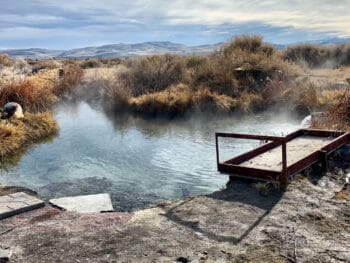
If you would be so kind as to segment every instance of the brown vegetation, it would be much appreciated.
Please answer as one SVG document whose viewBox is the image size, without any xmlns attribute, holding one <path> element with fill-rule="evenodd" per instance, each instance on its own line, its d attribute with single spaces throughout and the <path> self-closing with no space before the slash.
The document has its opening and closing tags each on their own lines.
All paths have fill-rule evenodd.
<svg viewBox="0 0 350 263">
<path fill-rule="evenodd" d="M 71 93 L 74 88 L 79 84 L 83 75 L 83 71 L 81 67 L 77 64 L 73 63 L 69 63 L 69 64 L 59 71 L 59 79 L 53 90 L 54 94 L 59 97 L 65 96 L 69 93 Z"/>
<path fill-rule="evenodd" d="M 345 130 L 350 131 L 350 91 L 349 89 L 344 92 L 343 96 L 339 97 L 336 101 L 334 105 L 332 106 L 328 112 L 327 121 L 326 123 L 320 124 L 320 126 L 325 126 L 323 127 L 341 130 Z"/>
<path fill-rule="evenodd" d="M 26 112 L 24 118 L 20 119 L 0 120 L 0 157 L 1 159 L 10 157 L 15 155 L 19 151 L 33 143 L 58 132 L 58 125 L 53 119 L 50 113 L 45 112 L 41 113 L 33 114 Z"/>
<path fill-rule="evenodd" d="M 60 98 L 71 92 L 80 82 L 83 72 L 81 68 L 77 65 L 70 62 L 61 69 L 46 69 L 42 70 L 36 74 L 27 76 L 23 79 L 15 80 L 6 83 L 0 86 L 0 105 L 3 105 L 8 102 L 16 102 L 23 106 L 25 111 L 38 112 L 49 110 L 60 100 Z"/>
<path fill-rule="evenodd" d="M 199 110 L 229 111 L 241 110 L 245 112 L 264 109 L 265 105 L 269 105 L 270 100 L 263 101 L 267 96 L 271 81 L 283 81 L 287 74 L 295 72 L 294 67 L 283 60 L 282 55 L 271 46 L 263 43 L 262 38 L 255 36 L 244 36 L 236 38 L 213 54 L 205 56 L 193 55 L 185 57 L 169 54 L 130 59 L 122 61 L 118 71 L 115 76 L 101 81 L 101 77 L 96 77 L 102 82 L 101 97 L 115 110 L 128 109 L 139 114 L 154 116 L 162 115 L 169 116 L 183 115 L 189 110 Z"/>
<path fill-rule="evenodd" d="M 325 47 L 314 45 L 308 44 L 303 45 L 299 45 L 292 47 L 287 48 L 283 55 L 284 55 L 284 59 L 297 63 L 304 63 L 311 67 L 330 67 L 330 68 L 350 65 L 350 44 L 344 44 L 332 46 L 325 46 Z"/>
<path fill-rule="evenodd" d="M 329 47 L 306 45 L 295 46 L 282 51 L 266 43 L 258 36 L 238 36 L 211 54 L 182 56 L 169 54 L 123 59 L 108 59 L 90 58 L 74 61 L 69 59 L 27 60 L 34 74 L 19 81 L 13 81 L 0 86 L 0 103 L 14 101 L 23 105 L 26 110 L 38 112 L 48 109 L 63 98 L 76 96 L 89 100 L 103 99 L 103 105 L 118 112 L 127 110 L 140 114 L 152 116 L 175 116 L 182 115 L 191 110 L 208 110 L 229 112 L 236 111 L 252 112 L 264 110 L 273 106 L 283 106 L 303 114 L 323 108 L 328 108 L 344 91 L 331 88 L 332 83 L 308 77 L 313 74 L 304 74 L 305 63 L 313 68 L 328 65 L 330 61 L 336 66 L 349 65 L 350 45 L 341 45 Z M 0 60 L 9 65 L 13 62 L 6 56 L 2 56 Z M 340 71 L 335 82 L 344 81 L 345 77 L 340 77 Z M 83 69 L 86 75 L 83 79 Z M 89 74 L 94 71 L 95 75 Z"/>
<path fill-rule="evenodd" d="M 8 55 L 4 54 L 1 54 L 0 52 L 0 66 L 6 66 L 8 67 L 13 65 L 14 63 L 14 62 Z"/>
</svg>

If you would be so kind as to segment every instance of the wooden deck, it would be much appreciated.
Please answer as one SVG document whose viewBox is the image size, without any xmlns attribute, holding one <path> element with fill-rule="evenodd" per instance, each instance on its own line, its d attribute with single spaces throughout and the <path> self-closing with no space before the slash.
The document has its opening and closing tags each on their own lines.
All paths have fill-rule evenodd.
<svg viewBox="0 0 350 263">
<path fill-rule="evenodd" d="M 245 134 L 229 133 L 216 133 L 216 146 L 218 171 L 232 175 L 279 182 L 281 189 L 286 189 L 288 180 L 288 176 L 304 169 L 316 162 L 321 160 L 326 170 L 327 166 L 327 155 L 345 144 L 350 144 L 350 134 L 339 131 L 330 131 L 306 129 L 302 129 L 282 137 Z M 219 137 L 271 141 L 253 150 L 223 162 L 220 161 L 219 152 Z"/>
<path fill-rule="evenodd" d="M 307 136 L 301 136 L 294 139 L 286 143 L 287 153 L 287 166 L 294 164 L 308 156 L 314 152 L 320 149 L 333 140 L 330 138 Z M 278 146 L 253 158 L 240 164 L 242 166 L 252 168 L 273 170 L 274 171 L 282 171 L 282 159 L 281 161 L 282 146 Z"/>
</svg>

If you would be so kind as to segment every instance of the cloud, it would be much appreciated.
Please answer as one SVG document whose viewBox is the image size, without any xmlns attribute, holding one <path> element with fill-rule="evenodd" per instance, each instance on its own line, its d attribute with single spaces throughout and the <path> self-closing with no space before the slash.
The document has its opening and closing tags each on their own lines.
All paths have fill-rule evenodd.
<svg viewBox="0 0 350 263">
<path fill-rule="evenodd" d="M 235 34 L 250 33 L 260 33 L 269 41 L 281 43 L 300 41 L 329 37 L 350 37 L 350 17 L 348 13 L 350 6 L 350 0 L 337 1 L 319 0 L 321 1 L 279 0 L 260 1 L 254 0 L 193 0 L 189 1 L 181 0 L 166 1 L 160 0 L 147 1 L 91 0 L 35 0 L 31 1 L 19 0 L 15 1 L 2 0 L 2 6 L 0 10 L 0 46 L 12 45 L 16 47 L 32 46 L 38 43 L 51 47 L 69 48 L 79 46 L 93 45 L 99 43 L 126 42 L 135 42 L 155 40 L 167 40 L 192 44 L 201 44 L 222 41 Z M 50 36 L 51 40 L 43 39 Z"/>
</svg>

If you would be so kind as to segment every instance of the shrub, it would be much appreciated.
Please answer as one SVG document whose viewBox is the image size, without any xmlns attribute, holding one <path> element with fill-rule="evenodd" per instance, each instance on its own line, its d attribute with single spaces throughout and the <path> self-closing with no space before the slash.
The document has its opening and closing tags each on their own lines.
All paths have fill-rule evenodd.
<svg viewBox="0 0 350 263">
<path fill-rule="evenodd" d="M 350 90 L 348 89 L 344 92 L 343 96 L 339 97 L 338 99 L 328 112 L 328 114 L 327 123 L 322 124 L 329 128 L 343 130 L 350 131 Z"/>
<path fill-rule="evenodd" d="M 129 99 L 130 107 L 134 112 L 148 116 L 160 116 L 173 117 L 180 116 L 191 110 L 202 110 L 230 111 L 235 109 L 236 101 L 232 98 L 224 95 L 220 95 L 205 88 L 195 91 L 191 90 L 186 84 L 180 84 L 172 86 L 168 89 L 158 92 L 141 95 L 141 96 Z"/>
<path fill-rule="evenodd" d="M 81 67 L 78 64 L 74 63 L 70 63 L 65 65 L 63 69 L 60 69 L 59 76 L 59 80 L 57 85 L 54 90 L 55 95 L 59 96 L 57 97 L 62 97 L 72 92 L 76 86 L 80 83 L 83 76 L 83 71 Z"/>
<path fill-rule="evenodd" d="M 35 73 L 42 70 L 48 70 L 57 69 L 61 67 L 61 63 L 55 59 L 47 59 L 43 60 L 38 60 L 34 62 L 33 61 L 31 62 L 32 66 L 32 71 Z"/>
<path fill-rule="evenodd" d="M 284 75 L 291 71 L 290 65 L 284 61 L 279 53 L 275 51 L 273 47 L 262 42 L 262 38 L 257 36 L 241 36 L 234 39 L 225 45 L 212 55 L 203 60 L 196 69 L 193 75 L 193 86 L 204 86 L 208 87 L 213 91 L 230 96 L 237 97 L 243 91 L 256 91 L 266 87 L 269 81 L 275 79 L 283 79 Z"/>
<path fill-rule="evenodd" d="M 128 61 L 127 65 L 130 69 L 128 80 L 130 88 L 132 95 L 141 95 L 150 92 L 156 92 L 161 91 L 172 85 L 176 84 L 182 81 L 184 77 L 185 73 L 185 64 L 184 59 L 180 57 L 175 55 L 166 54 L 164 55 L 158 55 L 139 58 Z"/>
<path fill-rule="evenodd" d="M 49 136 L 54 135 L 58 132 L 58 125 L 53 119 L 50 113 L 45 112 L 43 113 L 33 114 L 29 113 L 25 113 L 24 118 L 18 119 L 0 120 L 0 156 L 1 160 L 15 155 L 19 151 L 33 143 L 43 139 Z"/>
<path fill-rule="evenodd" d="M 14 65 L 14 60 L 13 60 L 6 54 L 1 54 L 0 52 L 0 66 L 5 66 L 9 67 Z"/>
<path fill-rule="evenodd" d="M 310 67 L 335 67 L 346 66 L 350 65 L 350 44 L 344 44 L 331 46 L 327 46 L 323 47 L 309 44 L 299 45 L 292 47 L 287 48 L 283 53 L 284 59 L 292 62 L 301 64 L 305 64 Z"/>
<path fill-rule="evenodd" d="M 21 81 L 17 83 L 12 83 L 6 86 L 0 87 L 0 105 L 3 105 L 8 102 L 17 102 L 22 106 L 24 110 L 29 111 L 36 111 L 34 112 L 44 111 L 50 108 L 53 104 L 57 102 L 57 97 L 53 94 L 51 89 L 49 88 L 37 86 L 32 82 L 28 80 L 24 80 L 26 81 Z"/>
<path fill-rule="evenodd" d="M 313 45 L 305 44 L 287 48 L 284 53 L 284 59 L 292 62 L 301 63 L 305 63 L 307 66 L 314 67 L 323 65 L 330 57 L 330 51 L 329 49 Z"/>
<path fill-rule="evenodd" d="M 100 60 L 95 58 L 87 58 L 89 59 L 85 59 L 80 62 L 80 67 L 84 69 L 91 68 L 96 68 L 102 66 L 102 64 Z"/>
</svg>

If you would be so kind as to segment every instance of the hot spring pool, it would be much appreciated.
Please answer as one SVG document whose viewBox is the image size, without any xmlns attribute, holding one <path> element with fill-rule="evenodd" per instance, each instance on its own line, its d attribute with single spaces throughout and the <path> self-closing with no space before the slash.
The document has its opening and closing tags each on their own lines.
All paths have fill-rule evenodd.
<svg viewBox="0 0 350 263">
<path fill-rule="evenodd" d="M 56 109 L 54 114 L 60 125 L 60 134 L 50 143 L 38 145 L 29 149 L 16 166 L 0 171 L 0 184 L 24 186 L 36 191 L 46 199 L 57 197 L 107 192 L 112 194 L 113 203 L 116 210 L 130 210 L 137 209 L 164 199 L 175 199 L 192 195 L 205 194 L 219 189 L 226 184 L 228 177 L 217 172 L 216 167 L 215 144 L 214 135 L 215 131 L 230 132 L 237 132 L 280 135 L 299 128 L 299 122 L 283 116 L 259 116 L 238 120 L 232 117 L 215 118 L 195 117 L 184 120 L 150 120 L 138 119 L 131 116 L 115 117 L 108 117 L 105 113 L 82 102 L 77 105 L 62 105 Z M 256 146 L 258 142 L 239 140 L 222 150 L 222 158 L 227 158 Z"/>
</svg>

